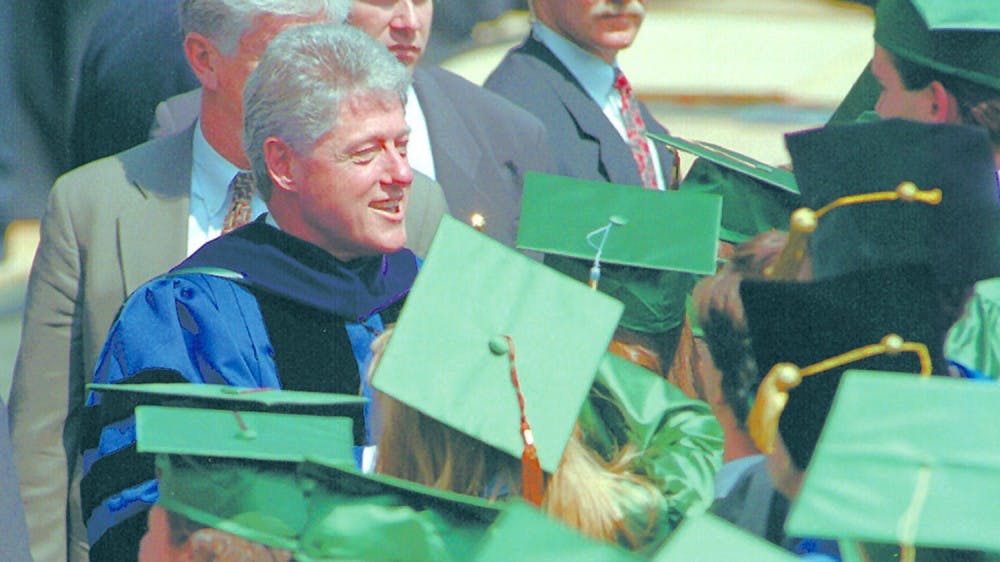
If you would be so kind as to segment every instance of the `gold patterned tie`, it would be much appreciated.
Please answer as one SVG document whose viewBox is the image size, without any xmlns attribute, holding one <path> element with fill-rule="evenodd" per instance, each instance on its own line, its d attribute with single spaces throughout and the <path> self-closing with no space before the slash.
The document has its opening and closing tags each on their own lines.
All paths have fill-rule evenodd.
<svg viewBox="0 0 1000 562">
<path fill-rule="evenodd" d="M 225 234 L 251 221 L 251 201 L 253 196 L 254 176 L 252 172 L 240 171 L 234 177 L 229 186 L 229 190 L 232 194 L 232 203 L 223 223 L 222 234 Z"/>
</svg>

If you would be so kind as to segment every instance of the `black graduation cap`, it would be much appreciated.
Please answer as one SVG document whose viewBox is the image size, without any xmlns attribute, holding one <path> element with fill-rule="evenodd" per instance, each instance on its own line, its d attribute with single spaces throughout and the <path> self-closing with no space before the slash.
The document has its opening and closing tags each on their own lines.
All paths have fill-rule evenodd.
<svg viewBox="0 0 1000 562">
<path fill-rule="evenodd" d="M 899 266 L 855 273 L 810 283 L 746 280 L 741 283 L 741 294 L 753 351 L 762 377 L 778 364 L 789 363 L 798 367 L 807 367 L 858 349 L 881 344 L 889 334 L 899 336 L 903 341 L 923 344 L 930 351 L 929 362 L 938 360 L 943 339 L 943 330 L 938 319 L 938 304 L 929 270 L 923 266 Z M 781 436 L 795 464 L 803 470 L 807 467 L 843 372 L 847 369 L 865 369 L 916 373 L 921 371 L 922 364 L 916 353 L 882 353 L 823 370 L 814 375 L 803 377 L 798 385 L 791 389 L 778 425 Z"/>
<path fill-rule="evenodd" d="M 992 147 L 984 129 L 956 125 L 927 124 L 902 120 L 890 120 L 864 123 L 837 125 L 785 136 L 804 204 L 816 210 L 842 197 L 879 192 L 891 192 L 906 181 L 923 190 L 941 189 L 941 201 L 936 204 L 890 200 L 849 205 L 833 209 L 820 219 L 808 243 L 815 279 L 823 279 L 850 272 L 900 264 L 924 264 L 930 266 L 939 284 L 966 284 L 1000 275 L 1000 208 L 998 204 L 997 179 Z"/>
</svg>

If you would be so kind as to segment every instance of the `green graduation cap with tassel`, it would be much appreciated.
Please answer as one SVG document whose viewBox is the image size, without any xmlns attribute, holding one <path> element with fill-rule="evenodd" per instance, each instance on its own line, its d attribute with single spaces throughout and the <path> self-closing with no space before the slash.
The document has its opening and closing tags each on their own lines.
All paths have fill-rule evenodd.
<svg viewBox="0 0 1000 562">
<path fill-rule="evenodd" d="M 555 472 L 622 311 L 622 304 L 505 247 L 457 221 L 445 217 L 373 377 L 372 386 L 392 398 L 456 430 L 525 462 L 525 471 L 530 472 L 528 456 L 536 455 L 539 468 L 549 473 Z"/>
<path fill-rule="evenodd" d="M 663 191 L 530 172 L 526 175 L 517 243 L 518 249 L 544 251 L 547 265 L 618 299 L 626 306 L 619 325 L 623 328 L 654 337 L 680 326 L 684 317 L 684 299 L 693 287 L 696 274 L 711 274 L 715 272 L 718 246 L 721 199 L 714 195 Z M 672 357 L 661 357 L 667 365 Z M 662 355 L 673 350 L 656 350 Z"/>
<path fill-rule="evenodd" d="M 530 172 L 526 175 L 517 245 L 520 249 L 534 250 L 604 263 L 631 266 L 648 269 L 710 274 L 715 272 L 718 227 L 721 201 L 717 197 L 674 192 L 667 192 Z"/>
<path fill-rule="evenodd" d="M 798 496 L 785 526 L 790 534 L 842 540 L 842 544 L 860 546 L 872 560 L 913 560 L 914 548 L 918 548 L 916 560 L 928 560 L 920 552 L 926 547 L 990 552 L 1000 557 L 1000 535 L 996 531 L 996 499 L 1000 493 L 1000 457 L 992 446 L 1000 440 L 1000 427 L 995 422 L 1000 400 L 1000 386 L 976 381 L 940 377 L 920 378 L 898 373 L 863 371 L 846 372 Z M 955 560 L 954 554 L 930 559 Z"/>
<path fill-rule="evenodd" d="M 152 406 L 140 406 L 135 410 L 137 450 L 140 454 L 154 454 L 159 488 L 158 506 L 204 526 L 216 528 L 267 546 L 294 551 L 306 520 L 305 496 L 296 476 L 297 466 L 308 455 L 322 456 L 329 462 L 352 466 L 354 462 L 351 419 L 244 411 Z"/>
<path fill-rule="evenodd" d="M 262 502 L 259 495 L 244 497 L 234 491 L 229 499 L 222 497 L 235 489 L 251 490 L 254 469 L 240 472 L 242 465 L 273 466 L 271 462 L 296 463 L 308 454 L 353 463 L 352 418 L 337 416 L 359 411 L 365 400 L 358 397 L 286 391 L 269 391 L 184 383 L 89 385 L 91 391 L 100 393 L 102 406 L 88 410 L 82 435 L 84 466 L 81 495 L 84 511 L 91 523 L 91 552 L 95 559 L 129 559 L 135 557 L 139 539 L 146 531 L 146 511 L 161 492 L 178 512 L 188 512 L 189 518 L 209 526 L 235 518 L 245 522 L 257 516 L 240 517 L 240 502 Z M 206 472 L 207 468 L 232 468 L 208 481 L 184 476 Z M 275 531 L 274 540 L 287 545 L 288 533 Z M 158 473 L 167 477 L 161 483 L 156 480 Z M 216 505 L 225 512 L 213 511 Z"/>
</svg>

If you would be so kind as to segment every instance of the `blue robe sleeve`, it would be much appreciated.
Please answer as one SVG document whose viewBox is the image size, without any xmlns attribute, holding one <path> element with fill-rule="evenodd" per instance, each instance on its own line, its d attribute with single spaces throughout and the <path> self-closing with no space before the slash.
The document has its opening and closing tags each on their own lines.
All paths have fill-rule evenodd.
<svg viewBox="0 0 1000 562">
<path fill-rule="evenodd" d="M 177 380 L 255 388 L 280 388 L 273 352 L 256 300 L 245 288 L 229 280 L 203 273 L 159 277 L 144 285 L 127 300 L 113 325 L 99 358 L 92 382 L 105 383 L 126 382 L 140 374 L 160 369 L 177 373 Z M 134 536 L 145 524 L 145 512 L 156 500 L 158 495 L 152 461 L 136 454 L 134 416 L 108 420 L 109 413 L 101 411 L 99 394 L 90 393 L 83 438 L 84 477 L 81 483 L 81 496 L 93 558 L 109 560 L 124 559 L 139 545 Z"/>
</svg>

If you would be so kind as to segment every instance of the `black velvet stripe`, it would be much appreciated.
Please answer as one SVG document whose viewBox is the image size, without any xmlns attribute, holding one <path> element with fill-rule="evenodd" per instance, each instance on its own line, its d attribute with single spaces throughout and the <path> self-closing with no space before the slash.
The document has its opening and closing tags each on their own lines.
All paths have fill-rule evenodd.
<svg viewBox="0 0 1000 562">
<path fill-rule="evenodd" d="M 81 433 L 81 450 L 88 450 L 98 446 L 101 433 L 104 427 L 120 420 L 126 419 L 132 415 L 136 406 L 142 403 L 148 402 L 148 398 L 142 398 L 126 393 L 102 393 L 101 405 L 86 407 L 84 411 Z M 178 371 L 167 369 L 146 369 L 115 383 L 117 384 L 183 383 L 187 381 Z"/>
<path fill-rule="evenodd" d="M 283 390 L 335 393 L 357 395 L 360 388 L 360 377 L 357 363 L 343 319 L 333 314 L 270 293 L 255 287 L 250 287 L 251 292 L 257 300 L 275 354 L 274 358 Z M 364 416 L 360 409 L 355 409 L 350 416 L 353 420 L 356 444 L 363 444 L 365 432 Z"/>
<path fill-rule="evenodd" d="M 148 510 L 144 510 L 123 521 L 110 529 L 94 544 L 90 546 L 89 557 L 90 562 L 134 562 L 138 560 L 139 546 L 141 540 L 147 530 L 147 524 Z"/>
<path fill-rule="evenodd" d="M 139 454 L 134 444 L 129 447 L 116 452 L 95 462 L 88 473 L 81 479 L 81 503 L 85 520 L 89 517 L 92 511 L 109 497 L 124 490 L 156 477 L 154 455 Z"/>
</svg>

